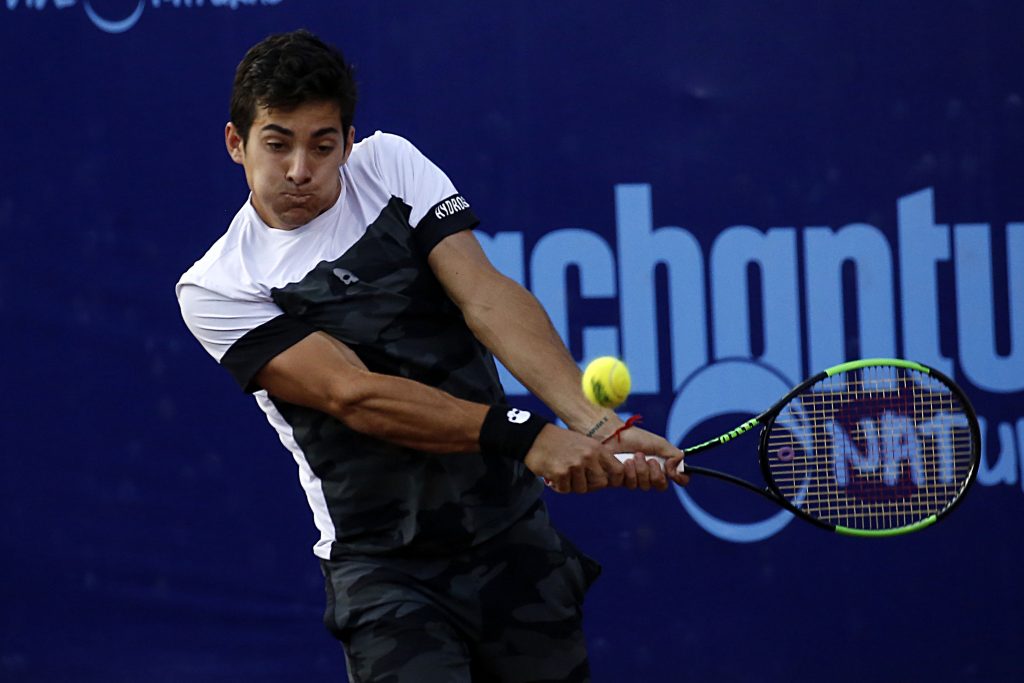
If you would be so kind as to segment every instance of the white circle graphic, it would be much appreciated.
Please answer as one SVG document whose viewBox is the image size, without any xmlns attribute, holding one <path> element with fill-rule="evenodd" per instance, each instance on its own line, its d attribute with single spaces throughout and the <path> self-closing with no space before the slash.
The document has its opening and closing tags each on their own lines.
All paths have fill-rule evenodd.
<svg viewBox="0 0 1024 683">
<path fill-rule="evenodd" d="M 681 387 L 670 410 L 666 428 L 666 438 L 677 444 L 681 444 L 690 431 L 703 421 L 724 415 L 737 413 L 756 415 L 774 403 L 790 389 L 791 385 L 775 371 L 753 361 L 745 360 L 725 360 L 703 367 L 688 378 Z M 703 509 L 682 486 L 674 486 L 675 492 L 685 510 L 707 532 L 724 540 L 740 543 L 758 542 L 775 535 L 793 519 L 793 514 L 783 509 L 768 518 L 757 522 L 730 522 L 715 516 Z M 748 441 L 747 448 L 756 448 L 756 441 L 748 435 L 743 439 Z M 734 454 L 725 453 L 722 457 L 729 457 Z"/>
</svg>

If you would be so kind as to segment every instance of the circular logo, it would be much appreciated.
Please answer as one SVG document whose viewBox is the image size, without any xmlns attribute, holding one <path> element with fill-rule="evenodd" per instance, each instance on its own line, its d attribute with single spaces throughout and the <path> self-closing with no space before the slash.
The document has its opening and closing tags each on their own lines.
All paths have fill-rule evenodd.
<svg viewBox="0 0 1024 683">
<path fill-rule="evenodd" d="M 102 16 L 93 8 L 92 3 L 87 0 L 84 6 L 86 13 L 90 20 L 95 26 L 108 33 L 121 33 L 129 30 L 138 22 L 145 8 L 145 4 L 144 0 L 139 0 L 134 10 L 127 17 L 120 19 L 108 19 Z"/>
<path fill-rule="evenodd" d="M 730 414 L 741 413 L 756 415 L 774 403 L 791 388 L 791 383 L 773 370 L 750 360 L 725 360 L 703 367 L 688 378 L 679 390 L 669 413 L 666 429 L 666 438 L 680 445 L 691 430 L 703 421 Z M 777 533 L 793 519 L 792 514 L 783 509 L 766 519 L 756 522 L 734 522 L 721 519 L 703 509 L 683 487 L 675 486 L 674 490 L 682 505 L 694 520 L 709 533 L 724 540 L 741 543 L 756 542 L 770 537 Z M 756 438 L 747 435 L 738 440 L 747 441 L 746 448 L 757 449 Z M 721 454 L 723 458 L 734 457 L 735 453 L 728 452 Z M 730 448 L 744 448 L 742 444 Z"/>
</svg>

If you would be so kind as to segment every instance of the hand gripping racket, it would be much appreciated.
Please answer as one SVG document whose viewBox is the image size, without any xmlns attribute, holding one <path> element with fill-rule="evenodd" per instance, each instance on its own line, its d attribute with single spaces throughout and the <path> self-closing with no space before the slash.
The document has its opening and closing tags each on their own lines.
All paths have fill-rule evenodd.
<svg viewBox="0 0 1024 683">
<path fill-rule="evenodd" d="M 836 365 L 802 382 L 766 411 L 718 437 L 681 450 L 687 457 L 715 448 L 761 425 L 759 459 L 764 485 L 758 485 L 723 472 L 685 464 L 686 473 L 717 478 L 751 490 L 821 528 L 853 536 L 892 536 L 926 528 L 949 513 L 960 501 L 977 474 L 981 435 L 975 412 L 961 389 L 942 373 L 918 363 L 895 359 L 864 359 Z M 632 458 L 632 454 L 615 454 L 621 462 Z"/>
</svg>

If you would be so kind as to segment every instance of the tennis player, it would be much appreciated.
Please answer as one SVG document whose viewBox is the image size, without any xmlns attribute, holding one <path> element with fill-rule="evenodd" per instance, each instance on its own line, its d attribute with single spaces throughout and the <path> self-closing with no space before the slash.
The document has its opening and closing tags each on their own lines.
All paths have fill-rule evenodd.
<svg viewBox="0 0 1024 683">
<path fill-rule="evenodd" d="M 637 458 L 621 465 L 601 441 L 625 426 L 612 411 L 592 406 L 582 395 L 578 368 L 534 297 L 492 268 L 471 231 L 479 221 L 445 174 L 402 137 L 378 132 L 355 144 L 356 85 L 341 53 L 307 31 L 269 36 L 249 50 L 237 68 L 225 136 L 228 153 L 244 170 L 251 193 L 222 236 L 175 287 L 185 322 L 203 346 L 255 399 L 295 461 L 320 537 L 314 548 L 327 580 L 326 626 L 344 645 L 351 681 L 583 681 L 589 678 L 580 604 L 600 568 L 551 526 L 541 495 L 545 479 L 558 492 L 584 493 L 612 486 L 663 491 L 668 482 L 661 468 L 644 460 L 642 453 L 667 456 L 672 479 L 686 483 L 674 470 L 681 453 L 665 439 L 635 427 L 620 432 L 614 450 L 637 452 Z M 570 428 L 566 430 L 507 404 L 493 361 L 492 352 Z"/>
</svg>

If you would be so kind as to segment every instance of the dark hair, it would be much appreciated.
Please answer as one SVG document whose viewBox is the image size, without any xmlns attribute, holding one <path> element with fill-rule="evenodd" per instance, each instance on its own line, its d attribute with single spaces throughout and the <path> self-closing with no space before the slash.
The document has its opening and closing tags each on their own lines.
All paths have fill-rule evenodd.
<svg viewBox="0 0 1024 683">
<path fill-rule="evenodd" d="M 346 137 L 353 122 L 357 97 L 357 91 L 352 69 L 338 49 L 325 43 L 307 30 L 299 30 L 269 36 L 249 49 L 236 69 L 230 105 L 230 119 L 246 142 L 258 107 L 290 110 L 309 102 L 333 102 L 338 104 L 341 113 L 342 131 Z"/>
</svg>

